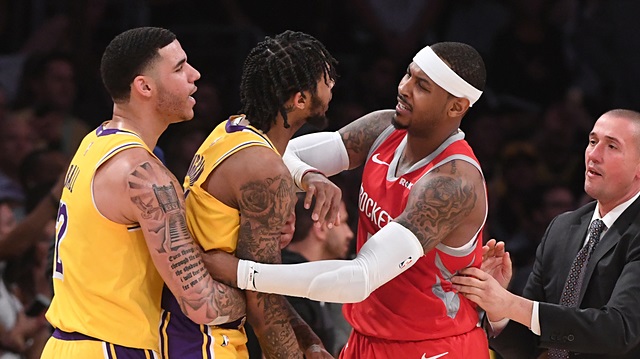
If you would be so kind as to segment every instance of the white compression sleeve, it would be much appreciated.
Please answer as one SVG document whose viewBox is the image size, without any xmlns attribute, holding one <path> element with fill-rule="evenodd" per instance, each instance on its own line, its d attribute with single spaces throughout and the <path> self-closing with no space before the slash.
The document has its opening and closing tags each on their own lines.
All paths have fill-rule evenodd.
<svg viewBox="0 0 640 359">
<path fill-rule="evenodd" d="M 238 286 L 242 289 L 308 298 L 319 301 L 345 303 L 359 302 L 367 298 L 371 292 L 411 267 L 424 253 L 421 243 L 410 230 L 398 223 L 392 222 L 379 231 L 367 241 L 353 260 L 331 260 L 285 265 L 264 264 L 241 260 L 238 265 Z"/>
<path fill-rule="evenodd" d="M 319 132 L 302 136 L 295 138 L 290 141 L 284 154 L 283 159 L 295 181 L 296 185 L 300 186 L 301 179 L 306 172 L 316 170 L 321 172 L 329 177 L 349 168 L 349 160 L 347 151 L 340 135 L 338 132 Z"/>
</svg>

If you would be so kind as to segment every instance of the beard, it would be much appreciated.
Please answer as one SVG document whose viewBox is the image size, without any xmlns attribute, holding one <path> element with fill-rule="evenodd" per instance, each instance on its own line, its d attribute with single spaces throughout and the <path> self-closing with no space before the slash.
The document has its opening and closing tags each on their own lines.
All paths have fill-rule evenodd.
<svg viewBox="0 0 640 359">
<path fill-rule="evenodd" d="M 311 114 L 306 118 L 305 122 L 315 128 L 319 130 L 324 130 L 328 125 L 328 119 L 323 109 L 323 105 L 320 100 L 316 95 L 312 95 L 311 102 Z"/>
<path fill-rule="evenodd" d="M 402 124 L 397 121 L 397 114 L 394 114 L 392 118 L 391 124 L 392 124 L 394 128 L 400 130 L 404 130 L 408 128 L 408 125 Z"/>
</svg>

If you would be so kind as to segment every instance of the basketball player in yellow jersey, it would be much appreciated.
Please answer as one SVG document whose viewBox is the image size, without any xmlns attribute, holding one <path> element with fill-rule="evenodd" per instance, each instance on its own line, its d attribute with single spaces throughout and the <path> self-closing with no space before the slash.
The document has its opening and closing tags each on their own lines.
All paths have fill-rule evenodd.
<svg viewBox="0 0 640 359">
<path fill-rule="evenodd" d="M 281 157 L 290 139 L 306 122 L 326 124 L 325 113 L 328 107 L 335 78 L 335 61 L 321 43 L 309 35 L 297 32 L 287 31 L 272 38 L 268 37 L 254 48 L 245 61 L 241 83 L 241 99 L 243 115 L 233 117 L 219 125 L 205 141 L 195 155 L 184 183 L 185 188 L 188 226 L 196 239 L 205 250 L 217 248 L 235 254 L 241 258 L 250 258 L 261 262 L 280 263 L 280 245 L 281 229 L 293 213 L 296 198 L 294 183 Z M 297 314 L 283 296 L 246 291 L 247 305 L 247 318 L 256 333 L 265 358 L 301 358 L 303 351 L 307 358 L 331 358 L 319 339 Z M 230 326 L 203 327 L 180 318 L 171 307 L 163 307 L 171 317 L 162 323 L 162 353 L 170 359 L 247 358 L 246 339 L 241 323 Z M 216 232 L 215 238 L 207 235 Z"/>
<path fill-rule="evenodd" d="M 245 305 L 242 293 L 212 281 L 201 260 L 201 252 L 186 228 L 183 193 L 177 180 L 152 153 L 158 139 L 169 124 L 188 120 L 193 117 L 195 82 L 200 75 L 186 60 L 186 55 L 172 32 L 158 28 L 136 28 L 118 35 L 107 47 L 102 58 L 101 71 L 103 81 L 114 102 L 113 117 L 85 137 L 71 163 L 66 175 L 58 214 L 53 282 L 55 294 L 46 316 L 55 329 L 42 354 L 42 358 L 157 358 L 159 349 L 158 327 L 160 320 L 160 303 L 163 280 L 176 296 L 180 309 L 196 323 L 218 324 L 236 320 L 244 315 Z M 187 273 L 192 274 L 188 281 L 184 279 Z"/>
</svg>

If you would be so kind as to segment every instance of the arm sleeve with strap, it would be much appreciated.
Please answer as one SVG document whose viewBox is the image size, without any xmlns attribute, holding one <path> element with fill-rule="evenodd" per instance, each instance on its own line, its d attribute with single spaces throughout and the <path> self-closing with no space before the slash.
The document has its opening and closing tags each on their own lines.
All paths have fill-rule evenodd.
<svg viewBox="0 0 640 359">
<path fill-rule="evenodd" d="M 339 133 L 337 132 L 318 132 L 291 139 L 283 156 L 283 160 L 288 168 L 297 186 L 300 187 L 301 181 L 304 174 L 310 171 L 315 171 L 323 173 L 328 177 L 341 172 L 349 168 L 349 157 L 345 146 Z"/>
<path fill-rule="evenodd" d="M 343 303 L 359 302 L 367 298 L 371 292 L 411 267 L 424 253 L 422 245 L 413 233 L 399 223 L 391 222 L 375 234 L 367 241 L 353 260 L 329 260 L 285 265 L 257 263 L 241 259 L 238 265 L 238 286 L 242 289 L 308 298 L 319 301 Z"/>
</svg>

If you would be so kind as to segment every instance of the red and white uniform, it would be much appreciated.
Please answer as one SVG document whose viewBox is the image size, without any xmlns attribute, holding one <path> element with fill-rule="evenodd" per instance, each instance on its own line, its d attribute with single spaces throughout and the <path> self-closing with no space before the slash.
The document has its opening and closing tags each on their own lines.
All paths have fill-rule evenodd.
<svg viewBox="0 0 640 359">
<path fill-rule="evenodd" d="M 452 248 L 441 244 L 421 257 L 413 267 L 376 290 L 365 301 L 344 305 L 343 313 L 354 329 L 348 345 L 342 354 L 342 358 L 396 358 L 401 357 L 430 358 L 446 352 L 441 358 L 489 358 L 485 333 L 478 327 L 479 317 L 476 305 L 452 290 L 450 278 L 461 269 L 472 266 L 480 268 L 482 257 L 482 232 L 480 227 L 475 236 L 468 239 L 467 244 L 460 248 Z M 468 161 L 480 170 L 478 162 L 461 131 L 448 138 L 437 150 L 414 165 L 409 172 L 397 177 L 395 175 L 401 153 L 406 145 L 406 131 L 388 128 L 376 141 L 365 164 L 359 198 L 359 224 L 357 238 L 357 250 L 361 248 L 368 238 L 402 213 L 406 205 L 411 187 L 422 177 L 436 167 L 452 160 Z"/>
</svg>

